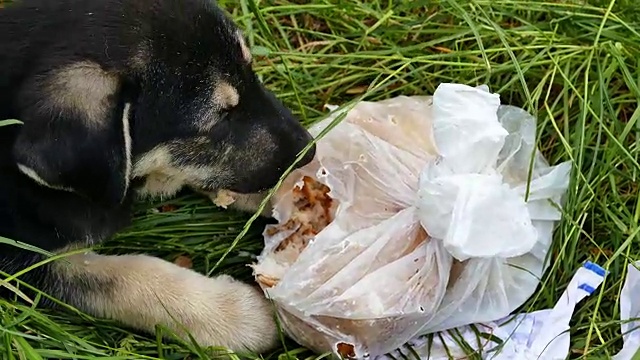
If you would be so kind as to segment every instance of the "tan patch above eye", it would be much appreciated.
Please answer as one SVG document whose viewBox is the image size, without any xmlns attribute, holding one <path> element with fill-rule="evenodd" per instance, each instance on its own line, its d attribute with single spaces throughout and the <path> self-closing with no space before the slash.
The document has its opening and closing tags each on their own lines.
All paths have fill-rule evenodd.
<svg viewBox="0 0 640 360">
<path fill-rule="evenodd" d="M 215 87 L 213 95 L 213 100 L 215 104 L 225 109 L 233 108 L 238 105 L 239 101 L 239 95 L 237 91 L 234 87 L 229 84 L 225 82 L 221 82 Z"/>
</svg>

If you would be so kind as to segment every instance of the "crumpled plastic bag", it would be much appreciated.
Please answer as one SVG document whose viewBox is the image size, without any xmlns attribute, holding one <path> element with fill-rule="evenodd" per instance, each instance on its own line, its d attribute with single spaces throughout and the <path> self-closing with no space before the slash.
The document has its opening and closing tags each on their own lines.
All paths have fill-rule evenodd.
<svg viewBox="0 0 640 360">
<path fill-rule="evenodd" d="M 432 96 L 402 96 L 378 102 L 360 102 L 347 113 L 344 119 L 317 142 L 316 157 L 311 163 L 291 173 L 272 198 L 273 215 L 280 222 L 265 229 L 265 248 L 253 268 L 257 281 L 276 306 L 284 329 L 297 342 L 318 352 L 330 351 L 342 357 L 357 358 L 381 355 L 397 348 L 415 336 L 504 317 L 523 303 L 534 291 L 543 272 L 555 222 L 560 219 L 559 204 L 569 182 L 570 162 L 550 167 L 535 146 L 535 119 L 523 110 L 512 106 L 501 106 L 498 95 L 491 94 L 485 86 L 475 88 L 459 84 L 441 84 Z M 309 130 L 315 137 L 343 112 L 339 109 Z"/>
</svg>

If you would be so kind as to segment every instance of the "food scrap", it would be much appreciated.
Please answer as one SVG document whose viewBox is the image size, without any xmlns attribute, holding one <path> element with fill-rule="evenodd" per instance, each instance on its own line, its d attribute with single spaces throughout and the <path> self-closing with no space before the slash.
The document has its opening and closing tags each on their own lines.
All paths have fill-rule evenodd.
<svg viewBox="0 0 640 360">
<path fill-rule="evenodd" d="M 178 266 L 183 268 L 190 269 L 193 267 L 193 263 L 190 257 L 184 255 L 180 255 L 182 256 L 178 256 L 174 261 L 174 264 Z"/>
<path fill-rule="evenodd" d="M 297 186 L 293 189 L 294 203 L 295 209 L 293 215 L 286 223 L 282 225 L 283 229 L 289 230 L 299 226 L 295 233 L 291 235 L 282 241 L 275 250 L 277 252 L 282 251 L 288 247 L 293 243 L 300 245 L 302 249 L 307 246 L 310 240 L 322 230 L 333 220 L 330 211 L 332 204 L 332 200 L 328 195 L 330 189 L 325 185 L 307 176 L 302 179 L 304 184 L 301 188 Z M 273 235 L 279 231 L 273 229 L 268 235 Z"/>
<path fill-rule="evenodd" d="M 236 197 L 234 193 L 228 190 L 219 190 L 216 195 L 216 196 L 213 200 L 214 204 L 225 209 L 236 201 Z"/>
<path fill-rule="evenodd" d="M 159 211 L 163 213 L 176 211 L 178 208 L 177 206 L 170 204 L 167 204 L 160 206 Z"/>
<path fill-rule="evenodd" d="M 353 359 L 356 357 L 354 345 L 348 343 L 340 342 L 336 344 L 336 350 L 339 355 L 344 359 Z"/>
<path fill-rule="evenodd" d="M 285 223 L 269 228 L 266 232 L 269 237 L 284 232 L 293 232 L 278 244 L 273 253 L 273 259 L 278 265 L 287 264 L 292 264 L 318 233 L 333 221 L 332 209 L 334 204 L 333 199 L 329 196 L 330 188 L 318 181 L 308 176 L 304 176 L 302 180 L 302 187 L 296 185 L 292 191 L 294 208 L 290 219 Z M 257 273 L 256 277 L 258 282 L 265 287 L 272 287 L 276 285 L 279 279 L 276 277 Z"/>
</svg>

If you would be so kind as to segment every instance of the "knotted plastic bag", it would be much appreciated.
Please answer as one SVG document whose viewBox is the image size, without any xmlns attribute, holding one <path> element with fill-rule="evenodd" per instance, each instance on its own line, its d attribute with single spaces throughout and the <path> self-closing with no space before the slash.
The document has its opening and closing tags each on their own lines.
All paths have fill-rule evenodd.
<svg viewBox="0 0 640 360">
<path fill-rule="evenodd" d="M 348 112 L 343 120 L 318 141 L 315 160 L 291 173 L 272 198 L 273 214 L 279 223 L 265 228 L 265 248 L 253 268 L 257 281 L 276 306 L 284 329 L 294 340 L 318 352 L 332 352 L 347 359 L 381 355 L 395 349 L 415 336 L 504 317 L 524 302 L 533 293 L 546 266 L 544 260 L 550 245 L 554 222 L 561 218 L 556 207 L 568 186 L 570 166 L 567 162 L 551 168 L 535 147 L 535 119 L 519 108 L 500 105 L 499 96 L 490 93 L 486 87 L 475 88 L 458 84 L 440 84 L 433 96 L 402 96 L 378 102 L 360 102 Z M 342 112 L 336 111 L 309 130 L 315 137 Z"/>
</svg>

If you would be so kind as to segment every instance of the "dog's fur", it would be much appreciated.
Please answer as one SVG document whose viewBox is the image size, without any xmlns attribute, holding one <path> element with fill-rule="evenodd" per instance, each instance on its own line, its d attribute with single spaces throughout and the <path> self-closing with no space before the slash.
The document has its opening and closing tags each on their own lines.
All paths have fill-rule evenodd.
<svg viewBox="0 0 640 360">
<path fill-rule="evenodd" d="M 129 223 L 134 196 L 171 196 L 185 186 L 206 194 L 222 188 L 244 194 L 257 193 L 271 187 L 312 138 L 293 116 L 258 80 L 251 66 L 251 54 L 241 32 L 212 0 L 20 0 L 0 10 L 0 119 L 20 119 L 23 125 L 0 126 L 0 236 L 29 244 L 57 254 L 103 242 Z M 29 270 L 20 279 L 71 305 L 93 315 L 112 319 L 144 331 L 154 331 L 155 325 L 161 324 L 186 337 L 186 330 L 203 346 L 225 346 L 234 350 L 266 351 L 277 342 L 277 334 L 272 309 L 257 289 L 226 276 L 211 278 L 146 255 L 108 256 L 91 253 L 77 253 Z M 46 257 L 14 246 L 0 245 L 0 270 L 11 274 L 42 261 Z M 315 153 L 313 146 L 298 166 L 308 163 Z M 2 296 L 8 296 L 7 286 L 0 285 Z"/>
</svg>

